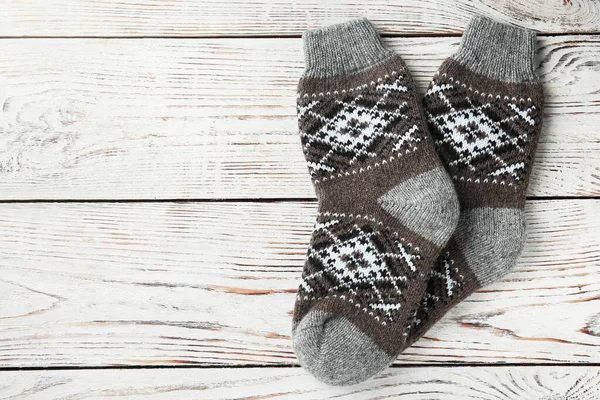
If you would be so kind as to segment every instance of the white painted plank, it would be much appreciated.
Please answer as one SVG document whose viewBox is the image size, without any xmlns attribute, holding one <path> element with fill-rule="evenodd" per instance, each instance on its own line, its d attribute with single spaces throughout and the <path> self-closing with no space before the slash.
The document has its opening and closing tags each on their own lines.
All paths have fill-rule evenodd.
<svg viewBox="0 0 600 400">
<path fill-rule="evenodd" d="M 296 364 L 289 337 L 293 304 L 316 209 L 315 203 L 211 203 L 57 203 L 1 204 L 0 213 L 0 367 L 200 364 L 207 365 Z M 400 363 L 464 362 L 475 363 L 600 363 L 600 247 L 600 200 L 529 201 L 527 208 L 529 227 L 526 248 L 515 270 L 501 282 L 469 298 L 398 359 Z"/>
<path fill-rule="evenodd" d="M 349 387 L 332 387 L 320 383 L 299 368 L 207 369 L 97 370 L 63 371 L 30 371 L 0 372 L 0 399 L 20 400 L 99 399 L 201 399 L 205 400 L 246 399 L 318 400 L 322 399 L 359 400 L 401 399 L 414 400 L 459 400 L 470 399 L 493 400 L 597 400 L 600 396 L 600 367 L 539 367 L 469 367 L 447 368 L 439 367 L 417 368 L 392 368 L 366 382 Z"/>
<path fill-rule="evenodd" d="M 356 18 L 367 17 L 377 23 L 384 33 L 405 35 L 426 34 L 457 34 L 474 14 L 483 14 L 499 20 L 549 33 L 600 32 L 600 4 L 595 0 L 540 0 L 533 2 L 518 2 L 479 0 L 422 0 L 417 2 L 408 0 L 375 0 L 359 2 L 348 0 L 248 0 L 182 0 L 175 2 L 159 2 L 152 0 L 58 0 L 13 1 L 3 0 L 0 18 L 0 36 L 114 36 L 119 37 L 142 36 L 223 36 L 298 35 L 304 30 Z"/>
<path fill-rule="evenodd" d="M 295 87 L 303 67 L 300 39 L 140 40 L 47 40 L 1 40 L 0 45 L 3 56 L 0 60 L 0 171 L 1 199 L 119 199 L 310 198 L 314 196 L 298 139 L 295 115 Z M 596 196 L 600 194 L 600 90 L 600 39 L 593 36 L 562 36 L 542 39 L 540 43 L 541 73 L 547 96 L 546 116 L 529 195 L 534 196 Z M 387 41 L 405 58 L 422 91 L 443 59 L 456 49 L 459 38 L 402 38 Z"/>
</svg>

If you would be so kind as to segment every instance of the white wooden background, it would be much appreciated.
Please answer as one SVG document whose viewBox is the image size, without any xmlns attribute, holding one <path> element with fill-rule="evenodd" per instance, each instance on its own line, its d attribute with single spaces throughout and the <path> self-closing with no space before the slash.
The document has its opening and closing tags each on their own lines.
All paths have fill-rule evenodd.
<svg viewBox="0 0 600 400">
<path fill-rule="evenodd" d="M 154 0 L 0 0 L 0 399 L 479 399 L 600 400 L 600 2 L 596 0 L 373 0 L 369 1 L 279 0 L 160 1 Z M 498 283 L 473 295 L 399 358 L 392 368 L 370 381 L 347 389 L 323 386 L 299 368 L 290 344 L 291 311 L 317 205 L 296 134 L 295 86 L 303 67 L 300 34 L 306 29 L 364 16 L 370 18 L 407 62 L 422 91 L 440 62 L 455 50 L 464 26 L 475 12 L 538 30 L 540 71 L 546 94 L 545 122 L 526 211 L 529 224 L 527 246 L 514 272 Z"/>
</svg>

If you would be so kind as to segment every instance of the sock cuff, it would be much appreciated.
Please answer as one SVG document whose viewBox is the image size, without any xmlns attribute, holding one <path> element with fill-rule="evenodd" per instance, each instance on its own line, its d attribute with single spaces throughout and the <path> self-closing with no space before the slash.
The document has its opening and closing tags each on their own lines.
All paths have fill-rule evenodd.
<svg viewBox="0 0 600 400">
<path fill-rule="evenodd" d="M 304 50 L 306 67 L 304 73 L 304 77 L 323 78 L 341 76 L 355 73 L 375 65 L 390 58 L 394 53 L 383 45 L 376 29 L 367 19 L 363 18 L 315 30 L 308 31 L 303 34 Z"/>
<path fill-rule="evenodd" d="M 490 78 L 508 82 L 534 82 L 538 80 L 535 71 L 535 62 L 536 36 L 535 32 L 528 29 L 507 25 L 482 16 L 475 16 L 470 22 L 463 35 L 459 49 L 452 58 L 474 72 Z"/>
</svg>

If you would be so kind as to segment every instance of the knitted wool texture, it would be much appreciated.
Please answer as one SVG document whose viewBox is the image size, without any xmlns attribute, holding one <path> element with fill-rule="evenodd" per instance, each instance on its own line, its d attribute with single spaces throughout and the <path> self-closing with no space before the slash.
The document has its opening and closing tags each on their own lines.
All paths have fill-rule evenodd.
<svg viewBox="0 0 600 400">
<path fill-rule="evenodd" d="M 405 344 L 407 321 L 416 313 L 431 269 L 458 222 L 458 202 L 451 181 L 435 151 L 419 98 L 403 61 L 384 46 L 372 25 L 364 19 L 305 33 L 304 37 L 306 68 L 298 86 L 297 113 L 302 146 L 319 202 L 317 218 L 309 247 L 295 306 L 292 337 L 299 362 L 320 380 L 335 385 L 350 384 L 365 380 L 392 362 Z"/>
<path fill-rule="evenodd" d="M 434 77 L 424 98 L 424 104 L 429 125 L 438 151 L 448 172 L 452 176 L 461 205 L 461 215 L 457 229 L 450 242 L 436 262 L 420 305 L 407 330 L 408 336 L 407 347 L 419 338 L 450 309 L 479 288 L 497 281 L 513 268 L 521 252 L 525 237 L 524 204 L 534 156 L 541 128 L 543 101 L 542 87 L 534 72 L 536 37 L 532 31 L 502 24 L 483 17 L 475 17 L 465 31 L 458 52 L 443 63 Z"/>
</svg>

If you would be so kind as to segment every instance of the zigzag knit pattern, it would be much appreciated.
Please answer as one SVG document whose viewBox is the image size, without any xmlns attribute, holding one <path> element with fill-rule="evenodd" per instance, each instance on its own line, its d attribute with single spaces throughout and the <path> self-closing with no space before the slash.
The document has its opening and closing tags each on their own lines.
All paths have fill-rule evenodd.
<svg viewBox="0 0 600 400">
<path fill-rule="evenodd" d="M 479 91 L 466 86 L 443 74 L 434 78 L 425 96 L 424 100 L 428 122 L 437 148 L 451 175 L 455 180 L 515 184 L 521 183 L 524 179 L 532 161 L 530 156 L 532 144 L 531 140 L 540 122 L 541 112 L 530 99 L 509 98 L 505 96 L 480 94 Z"/>
<path fill-rule="evenodd" d="M 337 93 L 315 96 L 301 96 L 298 100 L 297 110 L 301 139 L 310 174 L 314 180 L 335 176 L 341 173 L 347 172 L 358 165 L 364 169 L 379 160 L 388 158 L 407 149 L 412 149 L 416 143 L 422 140 L 424 133 L 407 116 L 409 95 L 407 87 L 403 83 L 404 75 L 394 74 L 364 87 L 354 88 Z"/>
<path fill-rule="evenodd" d="M 338 296 L 362 308 L 376 320 L 384 324 L 393 321 L 400 310 L 404 290 L 411 278 L 415 276 L 420 268 L 419 264 L 422 258 L 418 248 L 388 229 L 380 226 L 376 230 L 372 221 L 365 220 L 360 222 L 346 215 L 325 213 L 318 216 L 308 253 L 298 294 L 299 298 L 314 300 L 330 296 Z"/>
<path fill-rule="evenodd" d="M 541 105 L 530 98 L 519 99 L 502 95 L 481 93 L 479 88 L 473 88 L 443 73 L 435 76 L 426 93 L 424 101 L 428 123 L 438 151 L 453 179 L 477 183 L 502 183 L 523 191 L 529 175 L 542 117 Z M 422 326 L 435 319 L 434 314 L 439 314 L 474 290 L 475 282 L 465 282 L 465 267 L 455 260 L 450 251 L 445 251 L 436 262 L 420 305 L 407 329 L 410 344 L 416 339 Z"/>
<path fill-rule="evenodd" d="M 411 323 L 408 327 L 409 333 L 409 338 L 411 333 L 415 333 L 417 328 L 429 318 L 429 313 L 439 305 L 438 303 L 447 304 L 458 295 L 462 292 L 464 278 L 454 260 L 450 257 L 450 253 L 447 251 L 438 258 L 432 271 L 427 286 L 426 291 Z"/>
</svg>

